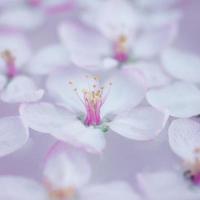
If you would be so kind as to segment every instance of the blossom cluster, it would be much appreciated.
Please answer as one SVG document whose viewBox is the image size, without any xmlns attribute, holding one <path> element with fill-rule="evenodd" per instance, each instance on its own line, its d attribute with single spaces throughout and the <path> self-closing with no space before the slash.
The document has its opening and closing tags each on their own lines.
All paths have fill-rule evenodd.
<svg viewBox="0 0 200 200">
<path fill-rule="evenodd" d="M 0 0 L 0 98 L 2 110 L 0 121 L 0 156 L 4 157 L 15 153 L 29 144 L 32 134 L 47 135 L 55 140 L 44 158 L 41 181 L 36 181 L 23 176 L 5 175 L 0 175 L 0 199 L 5 200 L 140 200 L 200 200 L 200 123 L 199 119 L 200 111 L 200 58 L 192 53 L 177 47 L 174 42 L 179 35 L 179 24 L 184 15 L 182 11 L 184 6 L 190 3 L 184 0 L 14 0 Z M 108 135 L 113 134 L 119 135 L 121 141 L 129 139 L 133 144 L 148 145 L 148 141 L 157 140 L 164 132 L 168 132 L 167 139 L 171 152 L 180 158 L 177 165 L 169 170 L 141 171 L 135 175 L 136 182 L 134 186 L 127 182 L 121 180 L 103 183 L 88 184 L 92 173 L 91 166 L 87 158 L 91 155 L 97 157 L 104 156 L 105 150 L 110 144 Z M 9 109 L 16 110 L 15 114 L 9 114 Z M 35 38 L 39 39 L 39 45 Z M 124 157 L 122 152 L 119 156 Z"/>
</svg>

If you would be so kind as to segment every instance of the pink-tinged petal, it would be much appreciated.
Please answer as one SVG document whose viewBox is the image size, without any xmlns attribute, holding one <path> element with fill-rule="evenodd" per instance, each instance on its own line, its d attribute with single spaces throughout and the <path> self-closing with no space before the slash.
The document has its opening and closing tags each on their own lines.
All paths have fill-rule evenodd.
<svg viewBox="0 0 200 200">
<path fill-rule="evenodd" d="M 29 69 L 28 69 L 31 73 L 35 74 L 44 75 L 48 74 L 52 71 L 56 69 L 58 67 L 62 67 L 68 65 L 69 61 L 68 55 L 64 47 L 58 44 L 53 44 L 39 50 L 33 58 L 31 59 Z"/>
<path fill-rule="evenodd" d="M 195 150 L 199 148 L 200 140 L 200 133 L 199 135 L 200 129 L 200 124 L 197 122 L 193 120 L 189 119 L 177 119 L 172 122 L 169 128 L 168 135 L 169 133 L 169 143 L 171 147 L 175 154 L 176 154 L 184 160 L 189 161 L 195 161 L 196 156 L 195 151 Z"/>
<path fill-rule="evenodd" d="M 181 52 L 181 50 L 175 49 L 169 49 L 165 51 L 162 56 L 162 62 L 165 69 L 170 75 L 178 79 L 179 79 L 191 82 L 200 83 L 200 59 L 198 56 L 194 55 L 190 54 L 192 53 Z"/>
<path fill-rule="evenodd" d="M 49 200 L 48 195 L 42 186 L 38 183 L 32 180 L 17 176 L 1 176 L 0 179 L 0 189 L 1 187 L 0 194 L 0 199 L 5 200 Z"/>
<path fill-rule="evenodd" d="M 109 122 L 109 127 L 115 132 L 121 135 L 130 139 L 137 140 L 149 140 L 155 138 L 162 130 L 165 126 L 166 123 L 168 119 L 168 115 L 153 108 L 148 106 L 144 107 L 140 107 L 133 109 L 130 111 L 126 113 L 124 113 L 118 116 L 110 123 Z"/>
<path fill-rule="evenodd" d="M 184 118 L 189 117 L 195 116 L 199 114 L 200 114 L 200 103 L 199 105 L 200 99 L 200 90 L 194 85 L 190 83 L 184 82 L 173 82 L 175 83 L 160 88 L 154 89 L 149 90 L 149 91 L 146 96 L 148 102 L 153 106 L 157 108 L 162 110 L 166 110 L 171 116 Z"/>
<path fill-rule="evenodd" d="M 100 62 L 103 56 L 111 54 L 110 53 L 110 49 L 108 41 L 98 32 L 94 29 L 80 22 L 74 21 L 69 21 L 64 23 L 59 26 L 58 30 L 60 37 L 61 40 L 65 46 L 72 60 L 75 64 L 79 66 L 88 68 L 92 68 Z"/>
<path fill-rule="evenodd" d="M 57 13 L 62 12 L 72 11 L 75 5 L 75 1 L 73 0 L 43 0 L 42 2 L 41 0 L 41 5 L 40 5 L 42 8 L 43 9 L 49 14 L 53 14 Z"/>
<path fill-rule="evenodd" d="M 182 17 L 182 12 L 179 11 L 181 10 L 168 10 L 164 12 L 164 11 L 159 10 L 155 12 L 142 12 L 141 15 L 141 20 L 142 26 L 141 24 L 142 29 L 147 30 L 154 28 L 156 28 L 172 24 L 178 23 L 179 21 Z"/>
<path fill-rule="evenodd" d="M 74 189 L 78 189 L 87 184 L 90 178 L 91 174 L 91 169 L 88 160 L 86 159 L 86 155 L 84 155 L 84 153 L 77 149 L 75 149 L 63 143 L 57 143 L 57 144 L 53 146 L 48 155 L 47 158 L 45 165 L 44 172 L 45 179 L 49 185 L 53 190 L 65 189 L 69 187 L 73 187 Z"/>
<path fill-rule="evenodd" d="M 143 32 L 137 40 L 135 41 L 133 53 L 134 53 L 135 57 L 144 58 L 149 58 L 155 56 L 159 54 L 164 50 L 171 44 L 175 37 L 177 33 L 177 28 L 176 24 L 171 24 L 159 28 Z"/>
<path fill-rule="evenodd" d="M 88 74 L 88 72 L 79 69 L 75 67 L 67 67 L 69 68 L 60 69 L 56 71 L 51 74 L 50 75 L 46 83 L 46 86 L 50 95 L 54 98 L 59 102 L 63 104 L 71 110 L 75 110 L 79 112 L 85 112 L 85 109 L 80 99 L 81 96 L 82 98 L 82 94 L 80 91 L 80 98 L 74 90 L 76 88 L 81 91 L 85 89 L 88 89 L 88 80 L 86 77 Z M 68 84 L 71 83 L 73 84 Z"/>
<path fill-rule="evenodd" d="M 90 10 L 86 16 L 86 20 L 88 21 L 99 30 L 108 38 L 112 40 L 118 39 L 119 35 L 124 35 L 128 37 L 128 38 L 132 40 L 134 38 L 136 29 L 138 28 L 139 19 L 138 18 L 137 12 L 133 7 L 129 1 L 125 0 L 108 0 L 110 1 L 105 1 L 101 3 L 102 4 L 95 8 L 97 9 Z"/>
<path fill-rule="evenodd" d="M 128 76 L 130 76 L 134 78 L 138 77 L 140 81 L 144 84 L 146 88 L 149 88 L 163 86 L 169 84 L 171 80 L 171 78 L 165 73 L 160 65 L 154 62 L 148 61 L 150 62 L 146 62 L 142 61 L 144 62 L 137 62 L 139 63 L 125 65 L 123 68 L 124 73 Z"/>
<path fill-rule="evenodd" d="M 44 17 L 42 13 L 38 10 L 24 6 L 19 6 L 17 7 L 12 7 L 2 11 L 0 15 L 0 25 L 3 26 L 15 28 L 21 30 L 32 30 L 42 25 L 44 21 Z"/>
<path fill-rule="evenodd" d="M 198 189 L 196 190 L 189 185 L 187 181 L 182 174 L 177 171 L 162 171 L 164 172 L 147 173 L 139 174 L 138 176 L 138 180 L 140 185 L 142 189 L 145 193 L 148 198 L 154 200 L 183 200 L 196 200 L 200 198 L 200 192 Z"/>
<path fill-rule="evenodd" d="M 29 135 L 27 128 L 25 128 L 21 121 L 19 117 L 6 117 L 0 119 L 0 156 L 4 156 L 13 152 L 19 149 L 20 148 L 27 142 Z"/>
<path fill-rule="evenodd" d="M 42 89 L 38 89 L 33 81 L 33 80 L 28 77 L 24 76 L 17 76 L 17 77 L 10 81 L 4 90 L 2 91 L 1 96 L 0 95 L 2 101 L 9 103 L 20 103 L 29 102 L 33 102 L 37 101 L 43 97 L 44 92 Z"/>
<path fill-rule="evenodd" d="M 102 107 L 101 113 L 102 111 L 102 116 L 113 113 L 114 114 L 120 113 L 122 111 L 136 106 L 141 103 L 143 99 L 145 94 L 145 90 L 142 84 L 138 81 L 134 80 L 130 80 L 125 76 L 122 74 L 117 72 L 112 76 L 107 79 L 106 80 L 104 84 L 105 86 L 110 84 L 111 83 L 112 84 L 105 99 L 105 103 Z"/>
<path fill-rule="evenodd" d="M 21 105 L 20 108 L 20 115 L 23 121 L 26 126 L 35 130 L 39 132 L 46 133 L 57 133 L 59 134 L 60 132 L 67 123 L 69 118 L 71 117 L 69 112 L 65 109 L 61 107 L 57 106 L 54 106 L 53 104 L 42 102 L 44 103 L 25 104 Z"/>
<path fill-rule="evenodd" d="M 30 58 L 32 53 L 28 40 L 22 35 L 18 33 L 6 32 L 0 31 L 0 53 L 1 53 L 6 50 L 8 50 L 12 53 L 15 58 L 16 67 L 19 68 L 23 67 L 24 64 L 27 63 Z"/>
<path fill-rule="evenodd" d="M 39 132 L 46 133 L 50 134 L 55 137 L 59 140 L 64 141 L 73 145 L 84 149 L 87 151 L 94 153 L 100 153 L 104 149 L 105 145 L 105 139 L 103 134 L 99 129 L 85 126 L 78 118 L 64 108 L 63 107 L 55 106 L 49 103 L 38 103 L 36 104 L 25 104 L 20 107 L 20 114 L 23 121 L 28 127 L 33 129 Z"/>
<path fill-rule="evenodd" d="M 125 182 L 119 181 L 115 182 L 113 182 L 105 184 L 99 185 L 88 186 L 85 188 L 83 188 L 80 194 L 80 199 L 85 200 L 137 200 L 141 199 L 137 193 L 132 189 L 130 185 Z"/>
</svg>

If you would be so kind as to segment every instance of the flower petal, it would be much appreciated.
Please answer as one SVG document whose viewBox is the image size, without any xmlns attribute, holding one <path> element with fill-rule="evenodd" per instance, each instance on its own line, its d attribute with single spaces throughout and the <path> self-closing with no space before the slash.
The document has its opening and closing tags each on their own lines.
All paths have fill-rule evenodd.
<svg viewBox="0 0 200 200">
<path fill-rule="evenodd" d="M 29 77 L 23 76 L 18 76 L 12 80 L 11 81 L 3 91 L 1 94 L 1 97 L 2 101 L 9 103 L 15 103 L 32 102 L 37 101 L 43 97 L 44 91 L 41 89 L 37 89 L 35 84 L 34 83 Z"/>
<path fill-rule="evenodd" d="M 189 119 L 177 119 L 172 122 L 169 128 L 169 133 L 168 131 L 169 137 L 169 143 L 174 153 L 181 157 L 183 160 L 188 161 L 195 161 L 196 157 L 195 150 L 199 148 L 200 146 L 200 133 L 199 135 L 200 129 L 200 124 L 197 122 L 193 120 Z"/>
<path fill-rule="evenodd" d="M 25 104 L 20 107 L 20 113 L 21 117 L 26 125 L 31 128 L 37 131 L 50 134 L 60 140 L 69 143 L 73 145 L 84 149 L 87 151 L 94 153 L 99 153 L 104 149 L 105 145 L 105 139 L 103 133 L 98 129 L 91 127 L 87 127 L 75 116 L 64 108 L 63 107 L 55 106 L 49 103 L 39 103 L 35 104 Z"/>
<path fill-rule="evenodd" d="M 191 117 L 200 114 L 200 103 L 199 105 L 200 99 L 200 90 L 194 85 L 189 83 L 183 82 L 176 82 L 174 83 L 161 88 L 156 89 L 152 89 L 148 92 L 147 93 L 146 97 L 149 103 L 153 106 L 159 109 L 168 111 L 171 116 L 184 118 L 187 117 Z"/>
<path fill-rule="evenodd" d="M 167 200 L 171 199 L 176 200 L 174 199 L 181 200 L 195 200 L 199 198 L 200 194 L 199 190 L 192 190 L 195 188 L 191 188 L 187 181 L 182 174 L 179 174 L 179 172 L 169 171 L 165 171 L 161 172 L 158 172 L 150 174 L 150 173 L 139 174 L 138 178 L 139 182 L 140 185 L 143 190 L 148 198 L 155 200 Z"/>
<path fill-rule="evenodd" d="M 200 58 L 197 56 L 191 54 L 189 53 L 179 51 L 181 50 L 173 49 L 169 49 L 165 51 L 162 56 L 162 62 L 165 69 L 170 75 L 178 79 L 179 79 L 191 82 L 200 83 Z"/>
<path fill-rule="evenodd" d="M 125 182 L 120 181 L 116 182 L 113 182 L 101 185 L 95 185 L 84 188 L 81 192 L 81 199 L 88 200 L 106 200 L 110 199 L 115 200 L 113 199 L 122 200 L 140 200 L 139 195 L 135 194 L 137 193 Z"/>
<path fill-rule="evenodd" d="M 102 57 L 110 54 L 110 49 L 108 41 L 98 32 L 94 29 L 80 22 L 74 21 L 69 21 L 60 25 L 58 30 L 61 40 L 69 53 L 72 60 L 75 64 L 81 67 L 92 68 L 97 65 L 101 62 Z M 95 48 L 94 46 L 95 43 Z"/>
<path fill-rule="evenodd" d="M 4 156 L 13 152 L 19 149 L 20 148 L 27 142 L 29 135 L 27 128 L 25 128 L 21 121 L 19 117 L 6 117 L 0 119 L 0 156 Z"/>
<path fill-rule="evenodd" d="M 32 30 L 40 26 L 44 22 L 44 18 L 43 14 L 39 11 L 25 6 L 21 6 L 15 7 L 13 5 L 13 7 L 6 9 L 1 13 L 0 18 L 0 25 L 3 26 L 15 28 L 22 30 Z"/>
<path fill-rule="evenodd" d="M 164 50 L 171 44 L 175 37 L 177 32 L 177 28 L 176 24 L 172 24 L 164 26 L 154 30 L 145 31 L 136 41 L 134 45 L 134 47 L 133 54 L 134 54 L 136 58 L 150 58 L 154 56 L 156 56 Z"/>
<path fill-rule="evenodd" d="M 0 75 L 0 91 L 4 88 L 7 82 L 7 79 L 5 75 Z"/>
<path fill-rule="evenodd" d="M 32 180 L 27 179 L 22 177 L 14 176 L 1 176 L 0 179 L 0 189 L 1 187 L 0 194 L 0 199 L 5 200 L 48 200 L 48 196 L 46 192 L 42 186 L 38 183 Z"/>
<path fill-rule="evenodd" d="M 106 97 L 104 105 L 102 107 L 102 111 L 101 109 L 102 116 L 105 116 L 106 114 L 110 114 L 114 113 L 115 114 L 128 109 L 134 107 L 140 103 L 143 99 L 145 94 L 145 90 L 143 86 L 139 81 L 126 79 L 128 78 L 127 77 L 120 73 L 115 73 L 115 74 L 107 79 L 106 79 L 104 84 L 105 88 L 110 84 L 112 84 L 110 88 Z"/>
<path fill-rule="evenodd" d="M 67 56 L 67 53 L 64 47 L 58 44 L 52 44 L 54 45 L 50 45 L 44 48 L 39 50 L 36 55 L 32 58 L 30 62 L 29 71 L 34 74 L 45 75 L 50 73 L 50 72 L 54 70 L 58 67 L 66 66 L 69 62 L 69 60 Z"/>
<path fill-rule="evenodd" d="M 57 143 L 50 151 L 47 158 L 44 171 L 44 175 L 46 180 L 50 185 L 52 190 L 66 189 L 64 188 L 73 187 L 74 189 L 78 189 L 87 184 L 91 175 L 91 169 L 88 160 L 87 160 L 85 155 L 80 150 L 71 148 L 63 143 Z"/>
<path fill-rule="evenodd" d="M 154 62 L 147 61 L 149 62 L 138 62 L 134 64 L 129 64 L 124 66 L 123 69 L 124 73 L 128 76 L 132 76 L 134 79 L 137 74 L 137 77 L 139 77 L 140 81 L 144 83 L 145 87 L 148 88 L 157 87 L 166 85 L 170 83 L 171 79 L 163 70 L 161 66 Z"/>
<path fill-rule="evenodd" d="M 149 106 L 145 106 L 147 107 L 139 107 L 132 110 L 127 113 L 125 113 L 116 117 L 109 125 L 110 128 L 117 133 L 121 135 L 130 139 L 139 140 L 148 140 L 152 139 L 158 135 L 164 127 L 168 118 L 168 115 L 153 108 Z"/>
</svg>

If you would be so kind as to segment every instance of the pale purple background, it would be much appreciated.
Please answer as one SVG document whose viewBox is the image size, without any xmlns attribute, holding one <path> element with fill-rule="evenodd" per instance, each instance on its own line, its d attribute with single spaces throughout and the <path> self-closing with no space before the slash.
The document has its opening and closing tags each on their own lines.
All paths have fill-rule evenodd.
<svg viewBox="0 0 200 200">
<path fill-rule="evenodd" d="M 156 140 L 145 142 L 135 142 L 124 138 L 112 133 L 107 136 L 107 146 L 103 155 L 99 157 L 91 156 L 91 161 L 93 165 L 93 182 L 101 182 L 115 180 L 127 180 L 135 185 L 135 177 L 136 173 L 144 171 L 153 171 L 172 168 L 179 164 L 179 160 L 177 158 L 170 150 L 167 141 L 167 133 L 165 130 Z M 50 146 L 55 142 L 53 138 L 47 135 L 36 133 L 32 131 L 29 143 L 15 153 L 0 159 L 0 174 L 10 174 L 21 175 L 39 180 L 42 179 L 42 173 L 43 159 Z M 179 36 L 176 41 L 175 45 L 184 49 L 192 51 L 198 55 L 200 55 L 200 0 L 190 0 L 190 4 L 184 7 L 184 16 L 180 26 Z M 43 29 L 38 32 L 30 34 L 34 44 L 34 48 L 37 49 L 38 45 L 42 46 L 52 42 L 52 41 L 56 41 L 56 32 L 52 27 L 53 21 L 49 20 Z M 15 106 L 6 106 L 6 104 L 1 104 L 1 116 L 17 115 L 17 110 Z"/>
</svg>

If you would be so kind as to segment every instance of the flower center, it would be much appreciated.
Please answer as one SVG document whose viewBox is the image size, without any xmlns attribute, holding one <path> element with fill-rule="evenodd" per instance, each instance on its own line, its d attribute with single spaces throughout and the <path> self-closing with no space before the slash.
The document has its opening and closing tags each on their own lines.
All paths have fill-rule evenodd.
<svg viewBox="0 0 200 200">
<path fill-rule="evenodd" d="M 49 193 L 51 199 L 54 200 L 74 200 L 76 196 L 76 191 L 74 187 L 68 187 L 68 188 L 56 190 L 51 190 Z"/>
<path fill-rule="evenodd" d="M 1 55 L 2 59 L 5 61 L 6 65 L 6 74 L 9 79 L 13 78 L 17 73 L 17 71 L 15 63 L 15 58 L 9 50 L 6 50 L 2 52 Z"/>
<path fill-rule="evenodd" d="M 88 88 L 86 89 L 82 89 L 80 92 L 77 87 L 74 87 L 74 84 L 72 81 L 69 81 L 69 83 L 73 88 L 80 100 L 84 106 L 86 111 L 86 115 L 84 119 L 84 124 L 88 126 L 92 125 L 95 126 L 100 125 L 102 120 L 101 117 L 101 109 L 106 99 L 108 93 L 112 84 L 111 81 L 108 85 L 108 87 L 103 86 L 100 86 L 99 79 L 97 76 L 86 76 L 86 78 L 93 84 L 88 84 Z"/>
<path fill-rule="evenodd" d="M 194 185 L 200 186 L 200 161 L 199 157 L 200 153 L 200 148 L 198 148 L 194 150 L 195 156 L 195 161 L 191 164 L 192 163 L 188 164 L 188 170 L 186 170 L 184 174 L 186 178 L 190 180 Z"/>
<path fill-rule="evenodd" d="M 128 39 L 125 35 L 121 35 L 118 39 L 116 43 L 115 41 L 114 48 L 114 58 L 120 62 L 126 62 L 128 59 L 128 49 L 127 47 Z"/>
</svg>

